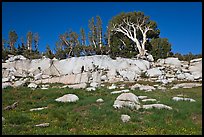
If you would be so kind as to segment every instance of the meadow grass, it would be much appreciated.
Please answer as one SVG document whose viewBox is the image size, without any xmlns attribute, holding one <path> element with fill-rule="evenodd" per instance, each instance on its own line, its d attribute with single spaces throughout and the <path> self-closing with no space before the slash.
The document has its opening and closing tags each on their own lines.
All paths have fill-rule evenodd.
<svg viewBox="0 0 204 137">
<path fill-rule="evenodd" d="M 175 90 L 168 89 L 164 92 L 160 90 L 150 92 L 146 92 L 137 90 L 130 91 L 136 95 L 145 95 L 149 98 L 155 98 L 161 103 L 172 107 L 174 110 L 160 110 L 156 109 L 146 110 L 142 109 L 138 110 L 132 110 L 125 108 L 118 110 L 113 108 L 113 103 L 119 94 L 110 94 L 110 92 L 115 90 L 110 90 L 104 87 L 99 88 L 95 91 L 87 91 L 83 89 L 73 89 L 67 88 L 61 89 L 56 87 L 55 83 L 55 87 L 46 90 L 38 89 L 33 90 L 26 87 L 12 88 L 10 87 L 2 90 L 2 108 L 12 104 L 17 101 L 19 102 L 17 107 L 12 110 L 2 110 L 2 116 L 6 119 L 2 124 L 2 135 L 19 134 L 25 134 L 29 135 L 33 134 L 38 135 L 70 135 L 74 134 L 81 135 L 79 134 L 88 135 L 99 135 L 97 134 L 108 135 L 110 134 L 115 135 L 121 134 L 126 135 L 159 135 L 163 134 L 172 135 L 202 135 L 202 87 L 198 87 L 190 89 L 173 89 Z M 79 97 L 79 101 L 74 103 L 66 103 L 56 102 L 55 99 L 69 93 L 75 94 Z M 185 96 L 195 99 L 197 101 L 192 103 L 184 101 L 176 102 L 171 98 L 179 94 L 185 94 Z M 132 118 L 128 123 L 123 123 L 120 118 L 121 114 L 127 114 Z M 29 111 L 31 108 L 44 107 L 48 105 L 48 109 L 37 111 Z M 50 123 L 50 126 L 46 127 L 35 127 L 34 125 L 41 123 Z M 102 103 L 96 103 L 97 98 L 101 98 L 105 101 Z M 146 102 L 145 104 L 151 104 L 151 102 Z"/>
</svg>

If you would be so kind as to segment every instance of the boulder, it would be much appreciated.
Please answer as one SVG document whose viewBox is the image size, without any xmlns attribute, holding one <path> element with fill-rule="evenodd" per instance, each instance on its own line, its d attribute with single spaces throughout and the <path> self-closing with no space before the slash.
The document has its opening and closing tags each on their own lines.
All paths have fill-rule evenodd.
<svg viewBox="0 0 204 137">
<path fill-rule="evenodd" d="M 122 122 L 124 122 L 124 123 L 129 121 L 131 119 L 129 115 L 122 114 L 121 117 Z"/>
<path fill-rule="evenodd" d="M 90 86 L 95 88 L 100 86 L 100 84 L 96 82 L 92 82 L 91 84 L 90 82 Z"/>
<path fill-rule="evenodd" d="M 150 77 L 157 77 L 162 75 L 162 72 L 157 68 L 153 68 L 151 69 L 150 69 L 146 71 L 146 75 Z"/>
<path fill-rule="evenodd" d="M 49 108 L 47 107 L 43 107 L 39 108 L 35 108 L 29 110 L 31 111 L 37 111 Z"/>
<path fill-rule="evenodd" d="M 95 91 L 97 89 L 94 87 L 89 87 L 85 89 L 88 91 Z"/>
<path fill-rule="evenodd" d="M 188 98 L 177 97 L 173 97 L 172 100 L 177 101 L 185 101 L 196 102 L 194 99 Z"/>
<path fill-rule="evenodd" d="M 168 105 L 160 104 L 151 104 L 147 105 L 143 105 L 142 108 L 145 109 L 152 109 L 152 108 L 165 109 L 172 110 L 172 107 L 166 106 Z"/>
<path fill-rule="evenodd" d="M 112 94 L 116 94 L 120 93 L 129 92 L 129 90 L 127 88 L 126 90 L 114 91 L 110 93 Z"/>
<path fill-rule="evenodd" d="M 181 67 L 181 63 L 179 59 L 177 58 L 170 57 L 165 59 L 165 64 L 167 64 L 171 66 L 171 65 L 177 67 Z"/>
<path fill-rule="evenodd" d="M 35 125 L 37 127 L 48 127 L 49 125 L 49 123 L 43 123 Z"/>
<path fill-rule="evenodd" d="M 181 80 L 185 79 L 185 75 L 181 73 L 181 74 L 176 75 L 177 78 Z"/>
<path fill-rule="evenodd" d="M 139 109 L 140 107 L 140 103 L 138 97 L 132 93 L 122 93 L 122 94 L 118 96 L 114 102 L 114 103 L 113 107 L 116 108 L 121 109 L 119 108 L 127 107 L 132 109 L 136 109 L 134 108 Z"/>
<path fill-rule="evenodd" d="M 141 71 L 145 71 L 149 69 L 150 67 L 150 62 L 145 60 L 139 60 L 141 59 L 137 60 L 134 60 L 132 63 L 136 65 Z"/>
<path fill-rule="evenodd" d="M 154 60 L 153 56 L 150 54 L 148 54 L 146 58 L 147 58 L 148 61 L 153 62 Z"/>
<path fill-rule="evenodd" d="M 85 83 L 79 83 L 81 84 L 68 85 L 66 85 L 70 88 L 77 89 L 82 89 L 86 88 L 87 84 Z"/>
<path fill-rule="evenodd" d="M 5 82 L 7 83 L 2 83 L 2 89 L 6 88 L 13 85 L 12 84 L 11 82 Z"/>
<path fill-rule="evenodd" d="M 101 77 L 101 81 L 107 81 L 108 79 L 109 78 L 105 75 L 102 75 Z"/>
<path fill-rule="evenodd" d="M 13 87 L 17 87 L 22 86 L 26 83 L 26 81 L 20 80 L 19 81 L 15 81 L 13 85 Z"/>
<path fill-rule="evenodd" d="M 38 73 L 40 74 L 35 75 L 34 78 L 36 80 L 38 80 L 42 78 L 42 73 Z"/>
<path fill-rule="evenodd" d="M 9 75 L 10 71 L 7 69 L 2 69 L 2 76 L 3 78 L 7 78 Z"/>
<path fill-rule="evenodd" d="M 7 62 L 13 62 L 19 60 L 26 60 L 26 58 L 25 57 L 21 55 L 16 55 L 18 56 L 13 56 L 9 58 L 7 58 L 9 59 L 5 61 Z"/>
<path fill-rule="evenodd" d="M 95 101 L 99 103 L 101 103 L 105 101 L 101 98 L 100 98 Z"/>
<path fill-rule="evenodd" d="M 154 90 L 156 89 L 152 86 L 146 85 L 141 85 L 139 88 L 139 90 L 145 90 L 145 92 L 148 92 Z"/>
<path fill-rule="evenodd" d="M 189 67 L 189 70 L 191 74 L 192 74 L 195 79 L 203 78 L 202 77 L 202 61 L 201 61 L 199 62 L 198 62 L 195 64 Z"/>
<path fill-rule="evenodd" d="M 180 83 L 182 84 L 177 84 L 172 87 L 171 89 L 184 88 L 190 88 L 202 86 L 202 84 L 198 83 Z"/>
<path fill-rule="evenodd" d="M 35 89 L 39 86 L 34 83 L 31 83 L 27 86 L 30 88 L 31 88 Z"/>
<path fill-rule="evenodd" d="M 107 88 L 109 89 L 116 89 L 118 87 L 114 84 L 112 84 L 112 85 Z"/>
<path fill-rule="evenodd" d="M 201 62 L 202 62 L 202 58 L 198 58 L 196 59 L 190 60 L 190 63 Z"/>
<path fill-rule="evenodd" d="M 125 80 L 129 81 L 133 81 L 135 77 L 135 72 L 134 71 L 124 70 L 120 70 L 119 73 L 123 78 Z"/>
<path fill-rule="evenodd" d="M 75 102 L 79 100 L 78 96 L 77 96 L 74 94 L 67 94 L 63 96 L 56 99 L 55 100 L 55 101 L 60 102 Z"/>
<path fill-rule="evenodd" d="M 141 87 L 143 85 L 136 83 L 135 85 L 131 86 L 131 90 L 134 90 Z"/>
<path fill-rule="evenodd" d="M 147 98 L 147 96 L 138 96 L 139 99 L 143 99 Z"/>
<path fill-rule="evenodd" d="M 188 73 L 184 73 L 185 78 L 190 81 L 194 81 L 194 79 L 193 75 L 192 75 Z"/>
<path fill-rule="evenodd" d="M 158 86 L 157 88 L 160 90 L 166 90 L 166 87 Z"/>
<path fill-rule="evenodd" d="M 9 82 L 10 80 L 10 78 L 2 78 L 2 83 Z"/>
<path fill-rule="evenodd" d="M 152 101 L 150 102 L 158 101 L 155 99 L 145 99 L 141 100 L 143 102 L 147 102 Z"/>
</svg>

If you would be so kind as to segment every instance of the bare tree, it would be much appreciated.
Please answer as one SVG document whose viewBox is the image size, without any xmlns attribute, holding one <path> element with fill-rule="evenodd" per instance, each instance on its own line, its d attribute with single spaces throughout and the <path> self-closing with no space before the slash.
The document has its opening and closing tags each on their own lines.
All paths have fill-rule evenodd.
<svg viewBox="0 0 204 137">
<path fill-rule="evenodd" d="M 32 46 L 33 34 L 30 30 L 27 34 L 27 47 L 30 52 L 32 51 Z"/>
<path fill-rule="evenodd" d="M 153 30 L 150 25 L 146 23 L 146 19 L 144 18 L 137 18 L 137 22 L 133 22 L 128 18 L 124 19 L 123 19 L 122 23 L 118 24 L 113 24 L 113 28 L 112 31 L 120 32 L 121 33 L 125 35 L 134 42 L 136 46 L 135 48 L 137 48 L 139 52 L 139 54 L 143 56 L 144 55 L 146 54 L 145 45 L 145 44 L 147 40 L 147 32 Z M 142 38 L 141 41 L 138 37 L 139 30 L 142 34 Z"/>
<path fill-rule="evenodd" d="M 10 31 L 9 34 L 9 43 L 12 54 L 13 52 L 15 47 L 14 46 L 14 45 L 16 42 L 18 38 L 18 36 L 16 32 L 14 31 Z"/>
<path fill-rule="evenodd" d="M 39 43 L 39 34 L 38 33 L 34 33 L 33 40 L 34 38 L 34 42 L 35 50 L 37 50 Z"/>
</svg>

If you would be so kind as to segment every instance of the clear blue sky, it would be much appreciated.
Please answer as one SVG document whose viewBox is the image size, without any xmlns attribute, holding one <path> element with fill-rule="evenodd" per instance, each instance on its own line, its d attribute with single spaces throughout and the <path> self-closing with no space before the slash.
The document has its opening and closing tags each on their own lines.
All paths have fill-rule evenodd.
<svg viewBox="0 0 204 137">
<path fill-rule="evenodd" d="M 160 37 L 164 38 L 168 38 L 170 43 L 172 44 L 172 50 L 174 53 L 178 52 L 182 54 L 186 54 L 189 52 L 196 54 L 202 53 L 202 2 L 58 2 L 2 2 L 2 37 L 8 40 L 8 32 L 13 29 L 16 30 L 19 37 L 19 44 L 20 42 L 20 37 L 23 36 L 25 38 L 27 31 L 38 32 L 40 36 L 39 47 L 39 51 L 44 51 L 47 44 L 51 45 L 51 49 L 54 49 L 57 40 L 59 35 L 70 29 L 79 33 L 80 27 L 84 28 L 87 35 L 89 30 L 88 27 L 88 21 L 91 17 L 95 17 L 97 14 L 101 17 L 103 24 L 103 31 L 105 32 L 109 20 L 114 16 L 121 12 L 142 11 L 146 15 L 150 16 L 150 19 L 156 21 L 161 32 Z"/>
</svg>

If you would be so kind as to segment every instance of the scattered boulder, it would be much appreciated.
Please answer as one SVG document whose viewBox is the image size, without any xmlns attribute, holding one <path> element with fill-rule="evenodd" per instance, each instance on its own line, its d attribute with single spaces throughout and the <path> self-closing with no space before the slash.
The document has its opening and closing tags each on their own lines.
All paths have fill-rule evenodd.
<svg viewBox="0 0 204 137">
<path fill-rule="evenodd" d="M 101 98 L 100 98 L 95 101 L 99 103 L 101 103 L 105 101 Z"/>
<path fill-rule="evenodd" d="M 105 75 L 102 75 L 101 77 L 101 81 L 107 81 L 108 79 L 109 78 Z"/>
<path fill-rule="evenodd" d="M 139 88 L 143 85 L 137 83 L 129 88 L 131 88 L 131 90 L 136 90 L 134 89 Z"/>
<path fill-rule="evenodd" d="M 26 83 L 26 81 L 20 80 L 15 82 L 14 81 L 13 87 L 17 87 L 22 86 Z"/>
<path fill-rule="evenodd" d="M 49 125 L 49 123 L 44 123 L 35 125 L 37 127 L 48 127 Z"/>
<path fill-rule="evenodd" d="M 114 84 L 112 84 L 112 85 L 107 88 L 109 89 L 116 89 L 118 87 Z"/>
<path fill-rule="evenodd" d="M 2 78 L 2 83 L 9 82 L 11 80 L 8 78 Z"/>
<path fill-rule="evenodd" d="M 47 89 L 49 89 L 45 87 L 40 88 L 44 90 Z"/>
<path fill-rule="evenodd" d="M 151 101 L 152 102 L 157 101 L 156 99 L 155 99 L 144 99 L 140 101 L 145 102 Z"/>
<path fill-rule="evenodd" d="M 42 88 L 48 88 L 50 86 L 47 84 L 45 85 L 41 85 Z"/>
<path fill-rule="evenodd" d="M 129 121 L 131 118 L 129 115 L 122 114 L 121 117 L 122 122 L 124 122 L 124 123 Z"/>
<path fill-rule="evenodd" d="M 116 91 L 111 92 L 111 94 L 123 93 L 124 92 L 129 92 L 129 90 L 127 89 L 124 90 Z"/>
<path fill-rule="evenodd" d="M 150 104 L 146 105 L 143 105 L 142 108 L 147 109 L 157 108 L 160 109 L 165 109 L 172 110 L 172 107 L 166 106 L 168 105 L 160 104 Z"/>
<path fill-rule="evenodd" d="M 95 91 L 97 89 L 94 87 L 89 87 L 85 89 L 88 91 Z"/>
<path fill-rule="evenodd" d="M 124 70 L 120 70 L 119 73 L 123 78 L 124 80 L 129 81 L 133 81 L 135 78 L 135 72 L 134 71 Z"/>
<path fill-rule="evenodd" d="M 67 85 L 69 88 L 78 89 L 82 89 L 86 88 L 87 84 L 85 83 L 81 83 L 81 84 Z"/>
<path fill-rule="evenodd" d="M 185 75 L 181 73 L 181 74 L 176 75 L 178 79 L 182 80 L 185 79 Z"/>
<path fill-rule="evenodd" d="M 194 81 L 194 79 L 193 75 L 192 75 L 189 73 L 184 73 L 185 78 L 190 81 Z"/>
<path fill-rule="evenodd" d="M 172 65 L 176 67 L 181 67 L 181 63 L 179 59 L 177 58 L 170 57 L 165 59 L 165 64 Z"/>
<path fill-rule="evenodd" d="M 18 56 L 12 56 L 7 60 L 5 61 L 8 62 L 13 62 L 19 60 L 26 60 L 26 58 L 25 57 L 21 55 L 16 55 Z"/>
<path fill-rule="evenodd" d="M 156 87 L 161 90 L 166 90 L 166 87 L 160 86 Z"/>
<path fill-rule="evenodd" d="M 190 88 L 202 86 L 202 83 L 180 83 L 182 84 L 177 84 L 172 87 L 171 89 L 185 88 Z"/>
<path fill-rule="evenodd" d="M 146 75 L 150 77 L 157 77 L 162 75 L 162 71 L 161 73 L 160 69 L 156 68 L 151 68 L 153 69 L 150 69 L 146 71 Z"/>
<path fill-rule="evenodd" d="M 141 85 L 139 88 L 139 90 L 145 90 L 143 91 L 148 92 L 154 90 L 156 89 L 152 86 L 146 85 Z"/>
<path fill-rule="evenodd" d="M 35 75 L 34 78 L 36 80 L 38 80 L 42 78 L 42 73 L 38 73 L 40 74 Z"/>
<path fill-rule="evenodd" d="M 30 88 L 31 88 L 35 89 L 39 86 L 34 83 L 31 83 L 27 86 Z"/>
<path fill-rule="evenodd" d="M 147 98 L 147 96 L 138 96 L 139 99 L 143 99 Z"/>
<path fill-rule="evenodd" d="M 172 100 L 177 101 L 184 101 L 197 102 L 193 99 L 189 98 L 177 97 L 173 97 Z"/>
<path fill-rule="evenodd" d="M 79 100 L 78 96 L 77 96 L 74 94 L 67 94 L 63 96 L 56 99 L 55 100 L 55 101 L 60 102 L 75 102 Z"/>
<path fill-rule="evenodd" d="M 140 107 L 140 103 L 138 98 L 135 94 L 131 93 L 123 93 L 117 97 L 115 101 L 113 106 L 114 108 L 118 108 L 119 109 L 124 107 L 128 107 L 132 109 L 137 108 L 135 109 L 139 109 Z"/>
<path fill-rule="evenodd" d="M 2 89 L 7 88 L 7 87 L 12 86 L 11 82 L 5 82 L 7 83 L 2 83 Z"/>
<path fill-rule="evenodd" d="M 47 107 L 43 107 L 39 108 L 35 108 L 29 110 L 31 111 L 37 111 L 49 108 Z"/>
<path fill-rule="evenodd" d="M 100 86 L 100 84 L 96 82 L 92 82 L 91 84 L 90 82 L 90 86 L 95 88 Z"/>
</svg>

